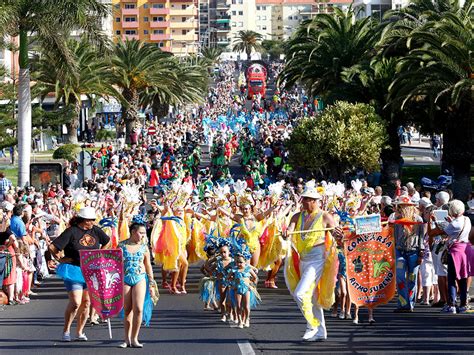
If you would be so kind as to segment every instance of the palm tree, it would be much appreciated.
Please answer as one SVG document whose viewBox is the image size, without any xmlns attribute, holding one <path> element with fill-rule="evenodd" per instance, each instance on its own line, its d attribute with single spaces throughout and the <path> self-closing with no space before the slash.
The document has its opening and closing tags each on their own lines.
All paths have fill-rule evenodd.
<svg viewBox="0 0 474 355">
<path fill-rule="evenodd" d="M 162 88 L 162 90 L 169 90 L 171 83 L 176 84 L 177 80 L 176 67 L 170 54 L 162 51 L 157 47 L 150 43 L 146 43 L 135 40 L 129 40 L 125 41 L 120 41 L 115 44 L 111 58 L 112 73 L 111 74 L 111 83 L 121 90 L 122 99 L 122 119 L 126 126 L 126 140 L 130 143 L 130 135 L 137 126 L 139 122 L 138 114 L 140 109 L 140 94 L 154 87 Z M 172 91 L 168 93 L 172 96 Z"/>
<path fill-rule="evenodd" d="M 400 57 L 406 55 L 408 51 L 407 44 L 407 40 L 411 32 L 430 21 L 437 21 L 441 19 L 444 13 L 451 11 L 455 11 L 460 10 L 459 1 L 455 0 L 411 0 L 408 6 L 396 10 L 392 10 L 385 13 L 384 19 L 387 23 L 383 31 L 381 42 L 379 44 L 382 49 L 385 56 L 396 56 Z M 471 0 L 466 3 L 472 3 Z"/>
<path fill-rule="evenodd" d="M 240 52 L 245 52 L 247 56 L 247 60 L 251 60 L 251 53 L 253 50 L 258 51 L 262 49 L 261 44 L 263 37 L 262 35 L 256 32 L 249 30 L 240 30 L 237 34 L 234 40 L 233 47 L 233 51 Z"/>
<path fill-rule="evenodd" d="M 81 95 L 86 95 L 90 102 L 94 102 L 99 97 L 103 97 L 108 95 L 117 97 L 119 94 L 110 83 L 110 67 L 106 61 L 102 58 L 97 48 L 90 44 L 84 37 L 81 41 L 69 40 L 67 44 L 72 56 L 72 61 L 69 63 L 64 63 L 51 51 L 43 51 L 38 64 L 38 73 L 35 77 L 42 97 L 54 91 L 57 105 L 61 103 L 70 107 L 70 119 L 66 125 L 68 129 L 68 134 L 67 139 L 69 143 L 77 144 L 77 129 L 79 125 L 79 117 L 82 104 Z"/>
<path fill-rule="evenodd" d="M 201 51 L 202 57 L 209 63 L 209 67 L 214 65 L 219 61 L 219 57 L 222 53 L 224 51 L 220 48 L 216 47 L 206 47 Z"/>
<path fill-rule="evenodd" d="M 370 17 L 355 21 L 355 12 L 350 8 L 347 12 L 336 8 L 333 14 L 321 14 L 310 20 L 303 22 L 286 45 L 285 56 L 285 66 L 278 80 L 279 84 L 289 88 L 298 83 L 304 87 L 310 96 L 320 95 L 329 103 L 339 100 L 360 101 L 359 93 L 344 78 L 342 74 L 344 70 L 365 61 L 369 61 L 375 53 L 375 46 L 379 38 L 378 23 Z"/>
<path fill-rule="evenodd" d="M 393 187 L 395 182 L 400 176 L 402 167 L 400 163 L 401 159 L 401 147 L 397 129 L 406 122 L 406 118 L 409 117 L 408 113 L 400 111 L 387 105 L 389 88 L 397 73 L 397 59 L 392 57 L 386 58 L 381 55 L 376 55 L 369 61 L 364 61 L 343 71 L 343 80 L 351 84 L 354 90 L 358 92 L 359 100 L 368 103 L 374 107 L 378 115 L 382 117 L 386 125 L 387 139 L 387 144 L 383 149 L 381 155 L 383 177 L 387 183 L 393 183 L 387 187 L 389 191 Z"/>
<path fill-rule="evenodd" d="M 151 105 L 154 115 L 161 117 L 165 116 L 168 111 L 169 105 L 191 104 L 203 102 L 204 97 L 208 90 L 209 74 L 205 65 L 199 64 L 195 65 L 186 62 L 180 63 L 176 58 L 172 58 L 174 66 L 173 71 L 177 77 L 165 83 L 164 82 L 149 88 L 143 94 L 143 106 Z"/>
<path fill-rule="evenodd" d="M 29 35 L 34 34 L 35 39 L 42 48 L 54 49 L 66 63 L 71 60 L 70 53 L 63 40 L 64 36 L 69 34 L 71 30 L 78 29 L 83 30 L 88 37 L 95 41 L 103 41 L 105 37 L 101 30 L 100 20 L 107 15 L 107 7 L 96 0 L 57 0 L 53 1 L 45 0 L 3 0 L 0 5 L 0 38 L 8 35 L 19 38 L 19 75 L 18 106 L 19 115 L 18 120 L 18 140 L 19 162 L 18 184 L 23 187 L 29 183 L 29 172 L 31 145 L 32 122 L 30 80 L 29 41 Z"/>
<path fill-rule="evenodd" d="M 474 117 L 474 84 L 472 54 L 473 50 L 472 13 L 473 5 L 466 2 L 467 6 L 450 11 L 445 11 L 442 16 L 429 21 L 410 32 L 407 41 L 409 51 L 407 55 L 399 59 L 399 73 L 390 87 L 390 101 L 393 106 L 399 106 L 402 110 L 413 104 L 417 105 L 421 102 L 428 108 L 431 117 L 444 130 L 444 149 L 443 158 L 452 168 L 454 178 L 453 187 L 454 196 L 461 199 L 467 199 L 471 190 L 470 173 L 470 165 L 474 158 L 472 147 L 474 143 L 474 129 L 472 125 L 472 117 Z M 443 118 L 437 120 L 437 116 Z"/>
</svg>

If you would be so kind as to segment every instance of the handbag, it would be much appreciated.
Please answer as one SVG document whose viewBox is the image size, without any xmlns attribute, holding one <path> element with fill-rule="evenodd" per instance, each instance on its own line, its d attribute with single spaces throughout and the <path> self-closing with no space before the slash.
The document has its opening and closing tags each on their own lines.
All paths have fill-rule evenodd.
<svg viewBox="0 0 474 355">
<path fill-rule="evenodd" d="M 448 248 L 447 248 L 442 252 L 441 259 L 441 263 L 445 265 L 449 264 L 448 263 L 448 254 L 449 256 Z"/>
</svg>

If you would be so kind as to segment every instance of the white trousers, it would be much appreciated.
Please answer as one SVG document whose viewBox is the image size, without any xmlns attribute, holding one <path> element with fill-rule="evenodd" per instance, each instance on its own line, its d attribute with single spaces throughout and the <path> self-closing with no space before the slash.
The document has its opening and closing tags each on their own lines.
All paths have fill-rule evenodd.
<svg viewBox="0 0 474 355">
<path fill-rule="evenodd" d="M 319 246 L 315 247 L 301 260 L 300 265 L 301 278 L 294 292 L 294 298 L 303 314 L 308 322 L 307 328 L 309 329 L 313 328 L 311 321 L 312 316 L 318 320 L 320 324 L 318 327 L 318 335 L 327 336 L 323 308 L 317 303 L 317 292 L 314 292 L 315 285 L 317 285 L 321 277 L 325 261 L 325 248 L 324 244 Z M 311 306 L 309 303 L 312 303 L 312 311 L 312 315 L 304 310 Z M 313 293 L 312 298 L 305 297 L 309 291 Z"/>
</svg>

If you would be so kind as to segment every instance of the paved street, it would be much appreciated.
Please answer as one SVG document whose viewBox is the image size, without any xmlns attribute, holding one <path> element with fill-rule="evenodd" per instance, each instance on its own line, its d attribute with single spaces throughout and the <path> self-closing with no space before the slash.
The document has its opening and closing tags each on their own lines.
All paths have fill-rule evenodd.
<svg viewBox="0 0 474 355">
<path fill-rule="evenodd" d="M 407 144 L 402 145 L 402 156 L 404 160 L 404 165 L 436 165 L 440 164 L 440 156 L 435 158 L 433 155 L 428 138 L 423 137 L 421 143 L 417 140 L 413 140 L 411 145 Z"/>
<path fill-rule="evenodd" d="M 163 291 L 149 328 L 142 328 L 140 340 L 146 345 L 141 354 L 251 354 L 256 353 L 277 354 L 323 353 L 352 354 L 407 354 L 416 353 L 439 354 L 472 354 L 474 347 L 474 314 L 454 315 L 439 314 L 438 310 L 425 306 L 418 306 L 413 314 L 393 314 L 394 303 L 380 307 L 375 311 L 376 325 L 369 326 L 365 309 L 360 312 L 361 325 L 353 325 L 351 321 L 331 318 L 326 314 L 328 329 L 328 341 L 321 343 L 302 343 L 300 339 L 305 329 L 303 318 L 282 282 L 281 275 L 278 290 L 260 289 L 264 303 L 251 316 L 251 329 L 239 329 L 220 322 L 217 313 L 204 311 L 197 295 L 197 287 L 199 276 L 197 267 L 192 267 L 188 283 L 190 293 L 185 296 L 172 296 Z M 97 354 L 136 353 L 136 349 L 117 349 L 122 333 L 122 324 L 118 318 L 112 321 L 114 339 L 109 339 L 106 325 L 85 328 L 89 343 L 59 343 L 62 332 L 63 312 L 66 302 L 66 295 L 61 282 L 56 279 L 48 279 L 29 305 L 0 308 L 0 354 L 64 354 L 70 352 L 74 354 Z M 265 277 L 261 271 L 260 278 Z"/>
</svg>

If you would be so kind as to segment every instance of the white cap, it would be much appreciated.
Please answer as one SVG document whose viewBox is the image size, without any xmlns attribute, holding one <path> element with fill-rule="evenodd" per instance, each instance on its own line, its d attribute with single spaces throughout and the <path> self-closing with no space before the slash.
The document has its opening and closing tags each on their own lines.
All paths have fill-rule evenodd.
<svg viewBox="0 0 474 355">
<path fill-rule="evenodd" d="M 11 203 L 7 201 L 4 201 L 2 204 L 2 208 L 7 211 L 13 211 L 14 205 Z"/>
<path fill-rule="evenodd" d="M 419 200 L 419 205 L 424 207 L 427 208 L 432 206 L 433 205 L 430 199 L 426 197 L 424 197 Z"/>
<path fill-rule="evenodd" d="M 392 205 L 392 198 L 390 196 L 386 196 L 386 195 L 381 197 L 381 203 L 384 203 L 386 205 Z"/>
<path fill-rule="evenodd" d="M 449 193 L 444 191 L 440 191 L 435 195 L 436 199 L 438 199 L 443 204 L 447 204 L 449 202 L 450 198 L 450 197 Z"/>
<path fill-rule="evenodd" d="M 407 188 L 410 189 L 414 189 L 414 183 L 412 182 L 408 182 L 406 185 Z"/>
<path fill-rule="evenodd" d="M 78 217 L 80 217 L 84 219 L 93 220 L 97 219 L 96 218 L 96 212 L 95 208 L 91 207 L 84 207 L 79 210 Z"/>
<path fill-rule="evenodd" d="M 301 195 L 301 197 L 304 197 L 314 199 L 321 199 L 321 196 L 317 191 L 315 187 L 306 187 Z"/>
<path fill-rule="evenodd" d="M 474 209 L 474 199 L 470 199 L 472 200 L 467 201 L 467 206 L 468 204 L 469 209 Z"/>
</svg>

